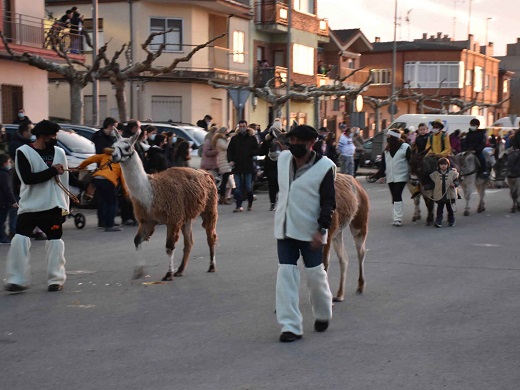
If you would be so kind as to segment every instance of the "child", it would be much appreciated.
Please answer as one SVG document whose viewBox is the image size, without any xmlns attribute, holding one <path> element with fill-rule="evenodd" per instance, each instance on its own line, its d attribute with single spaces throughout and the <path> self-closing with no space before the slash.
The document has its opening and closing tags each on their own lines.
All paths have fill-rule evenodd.
<svg viewBox="0 0 520 390">
<path fill-rule="evenodd" d="M 9 232 L 12 237 L 15 233 L 17 212 L 18 205 L 13 191 L 12 182 L 12 178 L 10 172 L 12 165 L 12 161 L 9 155 L 5 154 L 0 154 L 0 244 L 10 244 L 11 238 L 6 235 L 4 224 L 9 216 Z"/>
<path fill-rule="evenodd" d="M 450 227 L 455 226 L 455 219 L 452 206 L 455 202 L 456 196 L 456 192 L 455 188 L 459 185 L 458 180 L 459 175 L 457 171 L 451 169 L 449 159 L 443 157 L 438 160 L 438 170 L 432 173 L 430 176 L 435 185 L 433 193 L 433 197 L 438 205 L 436 219 L 434 223 L 435 228 L 442 228 L 443 210 L 445 204 L 448 214 L 448 222 Z"/>
</svg>

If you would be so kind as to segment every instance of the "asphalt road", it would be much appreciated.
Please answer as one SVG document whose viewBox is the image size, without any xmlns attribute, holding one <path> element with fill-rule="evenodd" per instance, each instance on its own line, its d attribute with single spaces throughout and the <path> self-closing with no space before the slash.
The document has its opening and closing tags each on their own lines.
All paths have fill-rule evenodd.
<svg viewBox="0 0 520 390">
<path fill-rule="evenodd" d="M 305 335 L 302 340 L 291 344 L 278 343 L 279 330 L 274 313 L 274 295 L 277 261 L 272 230 L 273 217 L 266 193 L 259 193 L 252 212 L 232 213 L 233 206 L 221 206 L 218 227 L 217 274 L 206 273 L 210 261 L 199 219 L 194 228 L 195 245 L 184 277 L 165 284 L 142 284 L 160 280 L 168 268 L 164 252 L 165 228 L 159 227 L 149 243 L 144 243 L 143 254 L 148 260 L 148 279 L 132 282 L 130 278 L 135 262 L 133 239 L 136 227 L 128 227 L 117 233 L 106 233 L 96 227 L 94 212 L 87 210 L 87 228 L 78 231 L 70 220 L 64 223 L 68 278 L 64 292 L 47 293 L 45 279 L 44 242 L 32 241 L 32 288 L 22 295 L 0 294 L 0 389 L 190 389 L 194 390 L 319 389 L 396 389 L 511 390 L 520 388 L 520 257 L 516 241 L 519 236 L 520 214 L 509 214 L 510 202 L 506 189 L 487 191 L 487 212 L 462 218 L 462 203 L 458 204 L 457 227 L 438 229 L 411 222 L 412 202 L 405 200 L 405 223 L 402 228 L 391 227 L 391 206 L 386 185 L 364 183 L 371 198 L 371 215 L 365 267 L 367 284 L 364 295 L 355 296 L 357 266 L 352 239 L 347 239 L 351 261 L 346 300 L 335 305 L 333 322 L 324 334 L 315 333 L 303 273 L 301 299 Z M 333 291 L 338 285 L 338 264 L 334 255 L 329 275 Z M 0 246 L 0 272 L 4 273 L 7 246 Z"/>
</svg>

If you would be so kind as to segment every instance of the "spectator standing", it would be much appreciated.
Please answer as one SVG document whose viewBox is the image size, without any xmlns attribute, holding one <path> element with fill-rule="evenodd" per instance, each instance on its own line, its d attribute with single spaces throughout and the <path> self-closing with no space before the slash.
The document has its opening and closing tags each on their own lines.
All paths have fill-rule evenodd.
<svg viewBox="0 0 520 390">
<path fill-rule="evenodd" d="M 58 185 L 57 176 L 64 187 L 68 188 L 68 169 L 65 153 L 62 149 L 56 146 L 57 142 L 56 136 L 60 128 L 58 124 L 44 119 L 34 127 L 33 133 L 37 138 L 33 145 L 22 145 L 16 152 L 15 166 L 22 183 L 21 188 L 16 233 L 11 242 L 11 246 L 7 256 L 6 269 L 7 275 L 5 289 L 10 292 L 22 292 L 28 288 L 29 280 L 30 237 L 34 228 L 38 226 L 44 231 L 47 237 L 46 250 L 48 292 L 61 291 L 66 279 L 65 266 L 64 243 L 61 239 L 62 233 L 62 213 L 69 210 L 69 197 Z"/>
<path fill-rule="evenodd" d="M 354 170 L 353 175 L 355 178 L 361 159 L 363 158 L 365 150 L 363 146 L 364 141 L 361 135 L 361 130 L 357 127 L 352 128 L 354 134 L 353 135 L 352 139 L 355 147 L 354 160 Z"/>
<path fill-rule="evenodd" d="M 403 212 L 402 192 L 409 178 L 409 162 L 411 154 L 411 149 L 409 145 L 402 140 L 399 130 L 395 129 L 391 129 L 387 131 L 387 145 L 384 151 L 380 169 L 377 174 L 378 178 L 386 175 L 386 180 L 391 194 L 393 206 L 393 226 L 399 227 L 402 226 Z"/>
<path fill-rule="evenodd" d="M 104 227 L 106 232 L 113 232 L 122 230 L 115 226 L 115 220 L 117 209 L 117 204 L 118 188 L 120 184 L 123 188 L 123 193 L 127 194 L 124 178 L 121 169 L 120 164 L 111 162 L 113 148 L 106 148 L 102 154 L 97 154 L 86 159 L 78 165 L 78 169 L 82 169 L 93 163 L 97 163 L 99 167 L 93 174 L 92 181 L 96 189 L 98 213 L 98 227 Z"/>
<path fill-rule="evenodd" d="M 213 149 L 217 150 L 217 159 L 218 171 L 221 176 L 221 180 L 219 190 L 219 204 L 229 205 L 231 202 L 227 200 L 226 193 L 227 185 L 230 179 L 231 173 L 231 167 L 227 159 L 227 151 L 229 143 L 228 127 L 220 127 L 216 132 L 212 140 L 212 145 Z"/>
<path fill-rule="evenodd" d="M 18 111 L 17 117 L 13 122 L 13 124 L 20 124 L 24 122 L 32 123 L 28 116 L 25 115 L 25 110 L 22 108 L 21 107 Z"/>
<path fill-rule="evenodd" d="M 2 123 L 1 125 L 0 123 L 0 153 L 8 153 L 8 148 L 10 139 L 9 134 L 8 135 L 5 128 Z"/>
<path fill-rule="evenodd" d="M 159 134 L 154 137 L 154 145 L 148 149 L 146 159 L 146 172 L 150 174 L 160 172 L 166 170 L 168 167 L 168 163 L 167 158 L 165 153 L 166 139 L 164 135 Z"/>
<path fill-rule="evenodd" d="M 209 128 L 212 120 L 214 119 L 211 117 L 212 116 L 208 114 L 204 116 L 204 118 L 198 121 L 197 120 L 197 125 L 207 131 L 208 131 Z"/>
<path fill-rule="evenodd" d="M 114 131 L 117 131 L 117 127 L 118 123 L 117 120 L 111 117 L 104 118 L 103 128 L 94 133 L 91 139 L 95 146 L 95 154 L 102 154 L 105 149 L 111 147 L 115 141 L 115 138 L 113 134 Z"/>
<path fill-rule="evenodd" d="M 209 130 L 204 139 L 202 147 L 202 156 L 201 161 L 200 168 L 208 171 L 214 176 L 216 176 L 218 170 L 218 166 L 217 159 L 218 151 L 213 147 L 212 141 L 219 127 L 212 125 Z"/>
<path fill-rule="evenodd" d="M 236 209 L 232 212 L 243 212 L 242 202 L 244 190 L 246 191 L 248 200 L 248 211 L 252 210 L 253 199 L 252 181 L 255 170 L 253 157 L 259 154 L 259 146 L 254 133 L 254 129 L 248 129 L 247 121 L 241 120 L 239 123 L 238 134 L 232 137 L 228 146 L 227 155 L 228 160 L 232 167 L 236 186 L 234 193 L 236 204 Z"/>
<path fill-rule="evenodd" d="M 11 240 L 15 233 L 16 227 L 17 212 L 18 204 L 15 196 L 13 190 L 11 174 L 10 172 L 12 168 L 12 161 L 9 155 L 5 154 L 0 154 L 0 244 L 10 244 Z M 6 234 L 5 227 L 6 222 L 9 218 L 9 235 Z"/>
<path fill-rule="evenodd" d="M 178 138 L 177 142 L 174 148 L 174 154 L 173 167 L 189 167 L 189 161 L 191 158 L 191 151 L 192 151 L 190 143 L 182 138 Z"/>
<path fill-rule="evenodd" d="M 269 129 L 264 141 L 260 146 L 260 151 L 259 155 L 265 156 L 264 161 L 264 170 L 267 180 L 270 201 L 271 205 L 269 210 L 274 212 L 276 204 L 277 196 L 279 189 L 278 183 L 277 160 L 279 153 L 272 151 L 272 146 L 275 139 L 282 134 L 283 130 L 281 126 L 281 121 L 277 118 Z"/>
<path fill-rule="evenodd" d="M 340 155 L 340 172 L 354 176 L 354 162 L 355 146 L 352 137 L 351 128 L 346 127 L 338 142 L 338 151 Z"/>
<path fill-rule="evenodd" d="M 332 214 L 336 207 L 334 182 L 336 167 L 328 158 L 320 156 L 312 149 L 318 135 L 314 128 L 302 124 L 292 129 L 287 135 L 290 140 L 289 151 L 282 152 L 278 159 L 278 177 L 280 189 L 274 224 L 274 235 L 277 240 L 277 248 L 279 261 L 276 285 L 276 316 L 282 331 L 279 340 L 283 342 L 291 342 L 301 339 L 303 333 L 302 318 L 299 306 L 300 273 L 297 264 L 299 257 L 303 257 L 310 296 L 311 307 L 315 318 L 314 328 L 318 333 L 326 330 L 332 317 L 332 296 L 322 261 L 323 247 L 327 240 L 328 229 L 332 222 Z"/>
</svg>

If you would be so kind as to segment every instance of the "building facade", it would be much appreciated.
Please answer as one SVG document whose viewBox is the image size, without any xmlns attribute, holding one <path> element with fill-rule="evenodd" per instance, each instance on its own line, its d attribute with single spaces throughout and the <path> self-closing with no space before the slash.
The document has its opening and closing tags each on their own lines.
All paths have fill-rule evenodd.
<svg viewBox="0 0 520 390">
<path fill-rule="evenodd" d="M 109 41 L 108 52 L 109 58 L 126 43 L 131 42 L 130 47 L 119 60 L 122 66 L 144 61 L 148 53 L 140 47 L 152 33 L 169 31 L 164 35 L 157 36 L 150 42 L 149 51 L 157 50 L 162 43 L 166 44 L 165 51 L 154 61 L 154 66 L 166 67 L 176 59 L 184 57 L 196 46 L 205 43 L 222 34 L 227 34 L 198 52 L 187 62 L 182 62 L 170 72 L 158 75 L 145 72 L 128 80 L 126 84 L 126 101 L 128 117 L 158 121 L 194 123 L 209 113 L 217 124 L 229 124 L 233 114 L 233 109 L 225 89 L 215 89 L 207 83 L 213 81 L 220 84 L 249 85 L 250 6 L 248 0 L 188 0 L 164 1 L 138 0 L 128 1 L 98 0 L 99 45 Z M 101 121 L 107 116 L 119 117 L 114 91 L 110 81 L 101 79 L 99 87 L 99 117 Z M 72 5 L 79 6 L 79 12 L 85 14 L 85 26 L 86 30 L 93 22 L 89 16 L 91 1 L 47 1 L 47 9 L 57 16 L 62 15 Z M 65 100 L 53 99 L 50 108 L 51 116 L 68 119 L 70 112 Z M 92 89 L 89 84 L 83 91 L 84 113 L 84 123 L 91 124 L 92 100 Z M 50 79 L 50 94 L 57 92 L 64 97 L 68 87 L 58 79 Z M 91 61 L 88 47 L 84 45 L 85 55 Z"/>
<path fill-rule="evenodd" d="M 499 83 L 499 60 L 492 56 L 493 44 L 482 47 L 474 40 L 472 34 L 467 41 L 454 41 L 449 37 L 438 32 L 437 36 L 428 37 L 425 33 L 422 38 L 409 42 L 397 42 L 395 85 L 396 90 L 404 88 L 400 94 L 395 114 L 439 112 L 451 113 L 460 110 L 457 106 L 449 103 L 450 99 L 458 99 L 466 103 L 474 101 L 481 104 L 489 105 L 489 107 L 473 107 L 467 114 L 482 115 L 486 118 L 487 124 L 491 124 L 498 117 L 504 116 L 508 111 L 508 103 L 497 106 L 499 94 L 504 87 L 504 82 Z M 377 38 L 372 51 L 363 53 L 361 57 L 361 64 L 371 70 L 373 82 L 366 93 L 370 96 L 384 99 L 392 95 L 392 80 L 393 42 L 380 42 Z M 382 129 L 390 125 L 391 113 L 386 108 L 381 111 Z M 369 126 L 374 127 L 375 113 L 369 112 Z M 427 97 L 424 101 L 411 96 L 411 95 Z"/>
<path fill-rule="evenodd" d="M 517 42 L 507 45 L 506 56 L 497 56 L 496 58 L 501 61 L 500 65 L 501 73 L 504 75 L 503 86 L 504 93 L 508 93 L 511 95 L 510 106 L 510 114 L 520 115 L 520 38 L 517 38 Z M 508 83 L 508 75 L 510 79 L 509 86 Z"/>
</svg>

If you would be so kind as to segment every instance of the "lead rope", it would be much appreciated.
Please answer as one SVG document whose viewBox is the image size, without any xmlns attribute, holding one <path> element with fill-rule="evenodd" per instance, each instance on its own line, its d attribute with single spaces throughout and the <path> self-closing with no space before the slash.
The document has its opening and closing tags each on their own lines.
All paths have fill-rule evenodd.
<svg viewBox="0 0 520 390">
<path fill-rule="evenodd" d="M 78 198 L 70 191 L 65 187 L 61 181 L 58 176 L 56 176 L 54 177 L 57 184 L 65 193 L 65 194 L 69 196 L 74 203 L 79 204 L 80 202 Z"/>
</svg>

